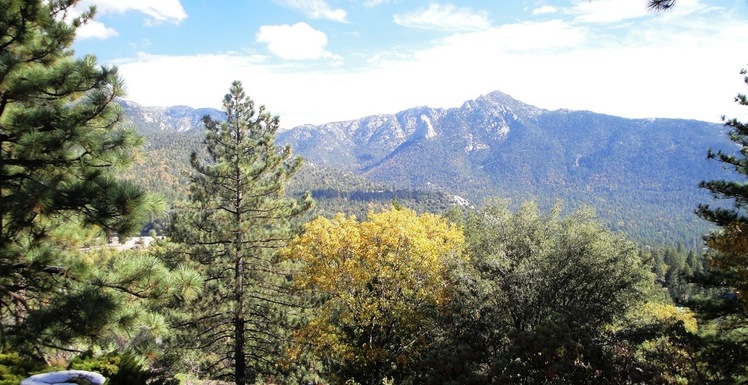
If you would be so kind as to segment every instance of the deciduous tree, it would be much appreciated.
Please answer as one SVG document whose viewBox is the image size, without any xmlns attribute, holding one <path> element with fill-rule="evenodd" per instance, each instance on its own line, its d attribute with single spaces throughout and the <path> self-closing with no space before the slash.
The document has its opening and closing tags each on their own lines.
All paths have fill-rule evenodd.
<svg viewBox="0 0 748 385">
<path fill-rule="evenodd" d="M 543 215 L 534 204 L 527 203 L 515 211 L 510 210 L 507 202 L 491 201 L 483 209 L 470 213 L 463 219 L 471 268 L 452 275 L 457 295 L 451 312 L 446 313 L 441 322 L 441 333 L 434 339 L 428 360 L 423 363 L 428 369 L 418 383 L 448 384 L 515 383 L 601 383 L 613 380 L 611 355 L 605 349 L 604 328 L 642 301 L 651 281 L 648 271 L 639 259 L 635 245 L 607 230 L 597 222 L 589 211 L 581 211 L 562 217 L 560 206 Z"/>
<path fill-rule="evenodd" d="M 418 215 L 412 210 L 401 208 L 370 214 L 364 223 L 340 214 L 332 219 L 319 218 L 307 224 L 303 233 L 283 252 L 286 257 L 303 262 L 303 268 L 294 277 L 294 281 L 299 287 L 316 292 L 322 300 L 312 320 L 298 332 L 299 340 L 310 344 L 316 354 L 331 369 L 333 382 L 341 384 L 351 380 L 364 384 L 381 384 L 382 380 L 391 377 L 397 380 L 411 362 L 429 343 L 432 336 L 427 317 L 432 308 L 442 306 L 450 301 L 449 291 L 448 268 L 451 262 L 462 258 L 463 238 L 461 230 L 440 217 L 429 214 Z"/>
<path fill-rule="evenodd" d="M 509 327 L 518 330 L 530 330 L 546 321 L 594 329 L 610 322 L 643 297 L 648 276 L 634 244 L 610 232 L 595 220 L 589 211 L 579 211 L 567 217 L 560 216 L 560 206 L 547 215 L 540 214 L 535 204 L 525 204 L 514 214 L 503 204 L 495 202 L 482 211 L 469 216 L 465 226 L 471 254 L 484 278 L 493 282 L 498 295 L 494 298 L 502 307 L 502 316 Z"/>
</svg>

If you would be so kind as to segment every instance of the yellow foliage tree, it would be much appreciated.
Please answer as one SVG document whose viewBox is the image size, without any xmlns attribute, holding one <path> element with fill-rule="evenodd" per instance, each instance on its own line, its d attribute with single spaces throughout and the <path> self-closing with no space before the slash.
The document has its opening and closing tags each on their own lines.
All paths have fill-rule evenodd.
<svg viewBox="0 0 748 385">
<path fill-rule="evenodd" d="M 320 305 L 315 317 L 296 334 L 300 341 L 309 343 L 317 357 L 323 360 L 332 373 L 332 381 L 340 383 L 350 380 L 365 384 L 379 384 L 385 378 L 397 378 L 398 369 L 405 367 L 427 342 L 429 337 L 428 314 L 449 301 L 449 283 L 446 268 L 452 263 L 463 259 L 464 237 L 461 229 L 438 216 L 429 214 L 418 215 L 410 209 L 393 209 L 379 213 L 370 213 L 367 221 L 359 222 L 353 217 L 346 217 L 340 214 L 331 219 L 319 218 L 307 224 L 304 233 L 283 251 L 286 258 L 302 262 L 303 267 L 294 277 L 295 283 L 302 289 L 311 290 L 319 295 Z"/>
<path fill-rule="evenodd" d="M 672 384 L 711 383 L 706 381 L 705 373 L 709 371 L 704 362 L 699 359 L 699 345 L 698 341 L 699 325 L 695 313 L 687 308 L 656 302 L 648 302 L 629 310 L 619 324 L 610 327 L 611 335 L 627 336 L 617 343 L 613 351 L 617 356 L 617 361 L 628 368 L 630 379 L 637 383 Z"/>
</svg>

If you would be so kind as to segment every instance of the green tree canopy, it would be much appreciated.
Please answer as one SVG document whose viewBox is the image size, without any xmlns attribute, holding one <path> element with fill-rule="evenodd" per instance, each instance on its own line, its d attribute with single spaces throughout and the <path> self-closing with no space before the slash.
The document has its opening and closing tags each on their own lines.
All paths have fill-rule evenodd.
<svg viewBox="0 0 748 385">
<path fill-rule="evenodd" d="M 491 299 L 502 305 L 501 317 L 508 327 L 518 330 L 531 330 L 544 323 L 551 322 L 582 328 L 598 328 L 612 321 L 642 297 L 648 281 L 647 270 L 639 259 L 636 246 L 623 238 L 610 232 L 595 220 L 591 212 L 582 210 L 566 217 L 560 215 L 558 207 L 546 215 L 539 213 L 535 204 L 524 204 L 514 214 L 503 204 L 495 202 L 481 211 L 468 216 L 466 223 L 466 232 L 470 253 L 483 277 L 489 281 L 499 295 Z"/>
<path fill-rule="evenodd" d="M 706 243 L 714 252 L 709 255 L 709 272 L 713 278 L 717 278 L 721 285 L 732 288 L 735 297 L 741 303 L 733 307 L 743 314 L 748 308 L 747 294 L 748 289 L 748 230 L 748 180 L 748 124 L 733 118 L 725 120 L 725 125 L 729 128 L 728 136 L 735 143 L 737 150 L 709 150 L 707 154 L 708 158 L 717 160 L 737 174 L 736 178 L 729 180 L 714 180 L 701 182 L 700 186 L 710 191 L 715 198 L 728 201 L 732 203 L 714 206 L 707 204 L 699 205 L 696 213 L 702 218 L 715 224 L 720 227 L 720 231 L 706 235 Z M 735 101 L 744 106 L 748 106 L 748 96 L 739 93 Z M 741 73 L 745 75 L 748 71 L 742 69 Z M 744 81 L 748 84 L 748 75 Z"/>
<path fill-rule="evenodd" d="M 613 380 L 610 350 L 606 352 L 605 328 L 625 315 L 629 309 L 642 303 L 652 281 L 648 270 L 640 260 L 634 244 L 605 229 L 589 211 L 582 210 L 563 217 L 559 206 L 549 213 L 541 213 L 533 203 L 526 203 L 515 211 L 510 210 L 507 202 L 493 200 L 480 210 L 469 212 L 463 220 L 471 267 L 453 271 L 452 278 L 456 293 L 449 312 L 442 313 L 439 324 L 442 330 L 422 364 L 427 370 L 421 370 L 415 383 L 454 384 L 515 383 L 602 383 Z"/>
<path fill-rule="evenodd" d="M 101 331 L 116 303 L 98 286 L 85 284 L 88 266 L 77 256 L 78 240 L 83 239 L 90 229 L 124 235 L 138 230 L 147 214 L 147 196 L 142 189 L 114 178 L 112 170 L 127 165 L 139 141 L 132 130 L 122 126 L 122 112 L 112 101 L 123 94 L 123 86 L 115 68 L 98 66 L 94 57 L 74 58 L 71 48 L 77 27 L 91 20 L 93 9 L 75 18 L 68 17 L 77 0 L 1 0 L 0 5 L 0 293 L 0 342 L 5 348 L 10 344 L 41 355 L 43 346 L 63 347 L 75 337 L 94 335 Z M 52 332 L 66 328 L 66 333 Z"/>
</svg>

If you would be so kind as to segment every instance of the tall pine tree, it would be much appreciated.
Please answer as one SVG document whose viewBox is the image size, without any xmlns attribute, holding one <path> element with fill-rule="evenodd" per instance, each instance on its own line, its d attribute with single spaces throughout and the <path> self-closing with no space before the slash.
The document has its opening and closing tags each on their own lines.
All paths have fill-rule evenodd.
<svg viewBox="0 0 748 385">
<path fill-rule="evenodd" d="M 71 236 L 78 237 L 92 229 L 124 234 L 138 230 L 147 213 L 145 209 L 146 195 L 142 189 L 114 178 L 112 171 L 128 162 L 139 141 L 132 130 L 121 127 L 122 111 L 113 101 L 124 92 L 116 69 L 98 66 L 94 57 L 74 58 L 71 48 L 76 29 L 93 17 L 93 8 L 77 17 L 69 17 L 78 0 L 0 0 L 0 348 L 28 352 L 42 358 L 46 347 L 69 348 L 69 343 L 82 336 L 91 337 L 102 331 L 117 303 L 101 287 L 87 282 L 87 264 L 78 256 L 78 248 Z"/>
<path fill-rule="evenodd" d="M 272 359 L 277 354 L 281 333 L 278 325 L 289 299 L 284 292 L 285 273 L 280 268 L 275 252 L 291 238 L 290 220 L 312 207 L 309 195 L 298 200 L 286 197 L 285 185 L 301 164 L 301 159 L 292 155 L 290 147 L 279 147 L 274 144 L 280 118 L 271 116 L 262 105 L 256 111 L 254 102 L 245 95 L 241 82 L 234 82 L 223 102 L 227 120 L 219 122 L 209 117 L 204 118 L 206 133 L 204 153 L 193 153 L 190 160 L 194 170 L 190 191 L 191 208 L 176 215 L 175 239 L 189 246 L 191 258 L 203 267 L 206 283 L 202 300 L 194 312 L 194 319 L 188 323 L 195 346 L 207 360 L 207 371 L 214 378 L 233 378 L 236 384 L 243 385 L 272 370 Z"/>
<path fill-rule="evenodd" d="M 742 311 L 744 315 L 748 312 L 748 264 L 748 184 L 745 179 L 748 175 L 748 124 L 737 119 L 725 120 L 725 124 L 729 129 L 728 135 L 737 147 L 737 151 L 709 150 L 708 157 L 724 164 L 725 168 L 734 170 L 741 177 L 731 180 L 715 180 L 702 182 L 700 186 L 710 191 L 715 198 L 731 200 L 732 205 L 720 205 L 714 207 L 704 203 L 697 208 L 697 215 L 719 226 L 722 231 L 710 234 L 706 238 L 706 243 L 716 252 L 710 256 L 709 263 L 710 271 L 719 276 L 720 283 L 734 288 L 736 296 L 743 305 L 736 308 Z M 748 106 L 748 96 L 740 93 L 735 99 L 740 105 Z M 748 71 L 742 70 L 741 74 L 746 75 Z M 748 85 L 748 75 L 744 79 Z"/>
</svg>

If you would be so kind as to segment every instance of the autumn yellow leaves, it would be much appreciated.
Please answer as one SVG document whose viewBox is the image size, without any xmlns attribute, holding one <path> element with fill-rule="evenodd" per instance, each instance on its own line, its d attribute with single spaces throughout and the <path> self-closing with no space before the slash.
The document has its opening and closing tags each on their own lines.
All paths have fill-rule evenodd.
<svg viewBox="0 0 748 385">
<path fill-rule="evenodd" d="M 394 209 L 378 213 L 371 213 L 364 223 L 340 214 L 331 219 L 319 218 L 307 224 L 304 233 L 283 252 L 286 258 L 302 262 L 303 269 L 293 278 L 297 286 L 318 293 L 322 302 L 316 317 L 297 333 L 298 337 L 312 344 L 319 356 L 333 356 L 331 360 L 349 367 L 402 365 L 425 344 L 422 321 L 429 310 L 448 301 L 447 267 L 451 260 L 463 258 L 464 238 L 461 229 L 438 216 L 430 214 L 418 215 L 410 209 Z"/>
</svg>

